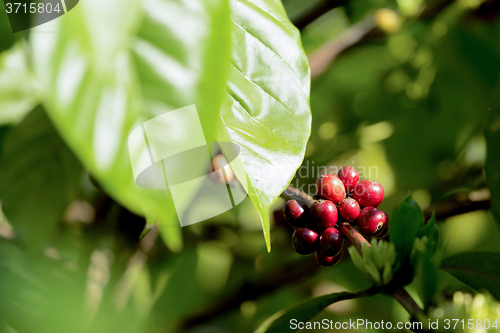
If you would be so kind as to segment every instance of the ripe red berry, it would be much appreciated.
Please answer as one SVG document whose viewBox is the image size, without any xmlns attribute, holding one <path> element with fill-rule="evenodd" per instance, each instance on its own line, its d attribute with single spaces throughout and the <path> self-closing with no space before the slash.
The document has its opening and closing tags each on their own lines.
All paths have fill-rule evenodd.
<svg viewBox="0 0 500 333">
<path fill-rule="evenodd" d="M 341 251 L 335 255 L 333 256 L 329 256 L 325 255 L 322 251 L 317 251 L 315 255 L 317 260 L 319 264 L 323 266 L 328 267 L 332 266 L 336 264 L 340 261 L 342 257 L 343 251 Z"/>
<path fill-rule="evenodd" d="M 322 233 L 319 239 L 320 250 L 324 255 L 329 256 L 334 256 L 339 253 L 342 249 L 343 242 L 343 238 L 341 234 L 337 229 L 333 228 L 326 228 Z"/>
<path fill-rule="evenodd" d="M 318 250 L 319 246 L 319 237 L 318 233 L 311 229 L 307 228 L 299 228 L 294 231 L 292 238 L 292 244 L 295 250 L 298 254 L 305 255 L 310 254 Z"/>
<path fill-rule="evenodd" d="M 341 180 L 345 187 L 347 193 L 351 193 L 355 186 L 359 181 L 360 177 L 358 173 L 353 167 L 349 166 L 344 166 L 339 170 L 338 174 L 338 178 Z"/>
<path fill-rule="evenodd" d="M 387 217 L 385 212 L 374 207 L 365 207 L 361 212 L 357 220 L 358 230 L 362 233 L 366 235 L 373 236 L 382 230 L 387 221 Z"/>
<path fill-rule="evenodd" d="M 317 193 L 320 197 L 331 201 L 336 204 L 340 203 L 344 199 L 346 194 L 344 185 L 340 179 L 336 175 L 327 174 L 320 178 L 317 182 Z"/>
<path fill-rule="evenodd" d="M 360 207 L 358 202 L 352 198 L 347 197 L 339 204 L 338 208 L 339 214 L 344 220 L 349 221 L 354 221 L 359 215 L 360 211 Z"/>
<path fill-rule="evenodd" d="M 338 212 L 336 207 L 334 203 L 328 200 L 318 200 L 312 205 L 310 211 L 311 217 L 313 221 L 318 226 L 324 228 L 329 228 L 334 227 L 337 222 L 338 218 Z"/>
<path fill-rule="evenodd" d="M 352 197 L 357 200 L 361 208 L 368 207 L 377 207 L 382 201 L 384 197 L 384 190 L 381 184 L 377 182 L 370 180 L 364 180 L 355 185 L 353 190 Z"/>
<path fill-rule="evenodd" d="M 304 202 L 295 200 L 288 200 L 283 207 L 283 215 L 290 225 L 298 228 L 307 226 L 309 222 L 310 213 L 309 212 L 309 208 Z"/>
</svg>

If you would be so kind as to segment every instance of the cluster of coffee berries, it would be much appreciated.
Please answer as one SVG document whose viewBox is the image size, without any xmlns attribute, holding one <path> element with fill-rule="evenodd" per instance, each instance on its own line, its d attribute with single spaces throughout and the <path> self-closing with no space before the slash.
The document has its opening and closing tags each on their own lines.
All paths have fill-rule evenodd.
<svg viewBox="0 0 500 333">
<path fill-rule="evenodd" d="M 305 202 L 297 200 L 288 200 L 283 207 L 283 214 L 288 223 L 297 229 L 293 232 L 292 241 L 293 247 L 298 254 L 307 255 L 315 252 L 317 261 L 324 266 L 332 266 L 340 261 L 342 255 L 343 237 L 337 227 L 341 222 L 349 222 L 356 226 L 361 233 L 367 236 L 384 237 L 388 231 L 388 218 L 386 213 L 377 208 L 384 198 L 384 188 L 378 183 L 371 180 L 360 180 L 359 173 L 352 167 L 346 166 L 341 168 L 337 175 L 328 174 L 321 177 L 317 182 L 317 200 L 309 207 Z"/>
</svg>

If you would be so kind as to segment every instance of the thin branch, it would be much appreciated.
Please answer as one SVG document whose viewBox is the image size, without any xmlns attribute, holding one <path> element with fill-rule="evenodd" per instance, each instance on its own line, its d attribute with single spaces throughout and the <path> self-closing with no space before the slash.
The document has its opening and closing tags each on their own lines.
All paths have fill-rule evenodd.
<svg viewBox="0 0 500 333">
<path fill-rule="evenodd" d="M 326 13 L 335 8 L 345 5 L 346 0 L 322 0 L 314 4 L 292 19 L 292 23 L 300 30 L 303 30 L 307 26 Z"/>
<path fill-rule="evenodd" d="M 418 318 L 419 315 L 423 313 L 422 309 L 419 306 L 407 291 L 402 287 L 396 287 L 394 293 L 391 294 L 392 299 L 393 298 L 401 304 L 409 314 L 413 316 Z"/>
<path fill-rule="evenodd" d="M 302 191 L 291 186 L 288 186 L 286 190 L 280 196 L 286 200 L 299 200 L 304 202 L 308 205 L 310 206 L 314 203 L 314 199 L 310 196 Z"/>
<path fill-rule="evenodd" d="M 450 217 L 478 210 L 487 210 L 491 207 L 490 194 L 489 190 L 486 188 L 482 189 L 458 194 L 449 199 L 433 203 L 428 207 L 424 211 L 426 219 L 430 218 L 434 211 L 437 220 L 444 220 Z"/>
<path fill-rule="evenodd" d="M 375 17 L 371 14 L 361 21 L 353 25 L 347 29 L 338 37 L 327 43 L 319 49 L 310 54 L 308 58 L 311 71 L 311 80 L 315 80 L 327 70 L 339 54 L 351 47 L 363 41 L 366 36 L 375 31 L 377 24 Z"/>
</svg>

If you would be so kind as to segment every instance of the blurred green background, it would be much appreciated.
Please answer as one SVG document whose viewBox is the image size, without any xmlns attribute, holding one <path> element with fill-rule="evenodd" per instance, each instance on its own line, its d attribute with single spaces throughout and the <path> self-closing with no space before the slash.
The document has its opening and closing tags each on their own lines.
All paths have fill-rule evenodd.
<svg viewBox="0 0 500 333">
<path fill-rule="evenodd" d="M 290 242 L 292 230 L 279 216 L 284 199 L 279 199 L 271 208 L 271 253 L 267 252 L 258 213 L 248 198 L 236 208 L 212 219 L 182 229 L 184 248 L 176 254 L 163 244 L 155 227 L 141 239 L 146 221 L 110 198 L 68 148 L 29 89 L 33 83 L 23 63 L 26 33 L 8 34 L 4 28 L 0 35 L 0 139 L 2 143 L 0 172 L 6 174 L 10 158 L 27 159 L 39 153 L 45 158 L 68 161 L 71 170 L 58 170 L 40 164 L 24 184 L 11 184 L 1 192 L 15 192 L 22 197 L 35 197 L 36 206 L 24 207 L 27 224 L 13 225 L 4 215 L 0 220 L 0 332 L 195 332 L 199 333 L 252 332 L 269 316 L 308 297 L 346 290 L 354 291 L 370 285 L 346 257 L 334 268 L 320 268 L 312 257 L 301 257 L 294 252 Z M 485 188 L 486 141 L 484 131 L 491 123 L 491 102 L 499 92 L 500 56 L 500 1 L 355 0 L 329 11 L 301 30 L 302 44 L 310 59 L 320 56 L 364 22 L 373 23 L 363 36 L 341 51 L 322 73 L 313 79 L 311 90 L 312 129 L 302 168 L 291 183 L 297 187 L 315 183 L 320 166 L 332 168 L 348 165 L 367 168 L 364 176 L 382 183 L 387 195 L 380 208 L 391 213 L 409 191 L 422 208 Z M 471 250 L 500 251 L 500 227 L 490 211 L 479 210 L 439 220 L 444 256 Z M 328 318 L 337 321 L 361 318 L 373 321 L 407 321 L 409 315 L 390 297 L 380 296 L 343 302 L 327 308 L 316 319 Z M 454 291 L 474 292 L 446 272 L 440 272 L 440 302 L 452 299 Z M 284 0 L 284 7 L 292 23 L 317 5 L 315 1 Z M 34 193 L 29 187 L 42 179 L 49 181 L 63 200 Z M 30 149 L 16 150 L 19 138 L 11 133 L 27 133 L 27 128 L 36 128 L 35 139 L 26 136 Z M 62 216 L 42 212 L 44 206 L 67 202 Z M 409 292 L 418 298 L 414 286 L 410 285 Z M 40 215 L 40 222 L 29 219 Z M 26 238 L 40 244 L 25 243 Z"/>
</svg>

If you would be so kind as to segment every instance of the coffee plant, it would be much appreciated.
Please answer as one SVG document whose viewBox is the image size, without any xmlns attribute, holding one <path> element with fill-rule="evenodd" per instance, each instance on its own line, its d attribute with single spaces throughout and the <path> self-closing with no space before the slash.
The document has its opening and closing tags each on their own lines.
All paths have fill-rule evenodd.
<svg viewBox="0 0 500 333">
<path fill-rule="evenodd" d="M 0 333 L 91 333 L 229 332 L 246 333 L 342 330 L 356 332 L 401 331 L 426 332 L 500 332 L 500 0 L 375 0 L 180 0 L 38 0 L 17 2 L 0 0 Z"/>
</svg>

